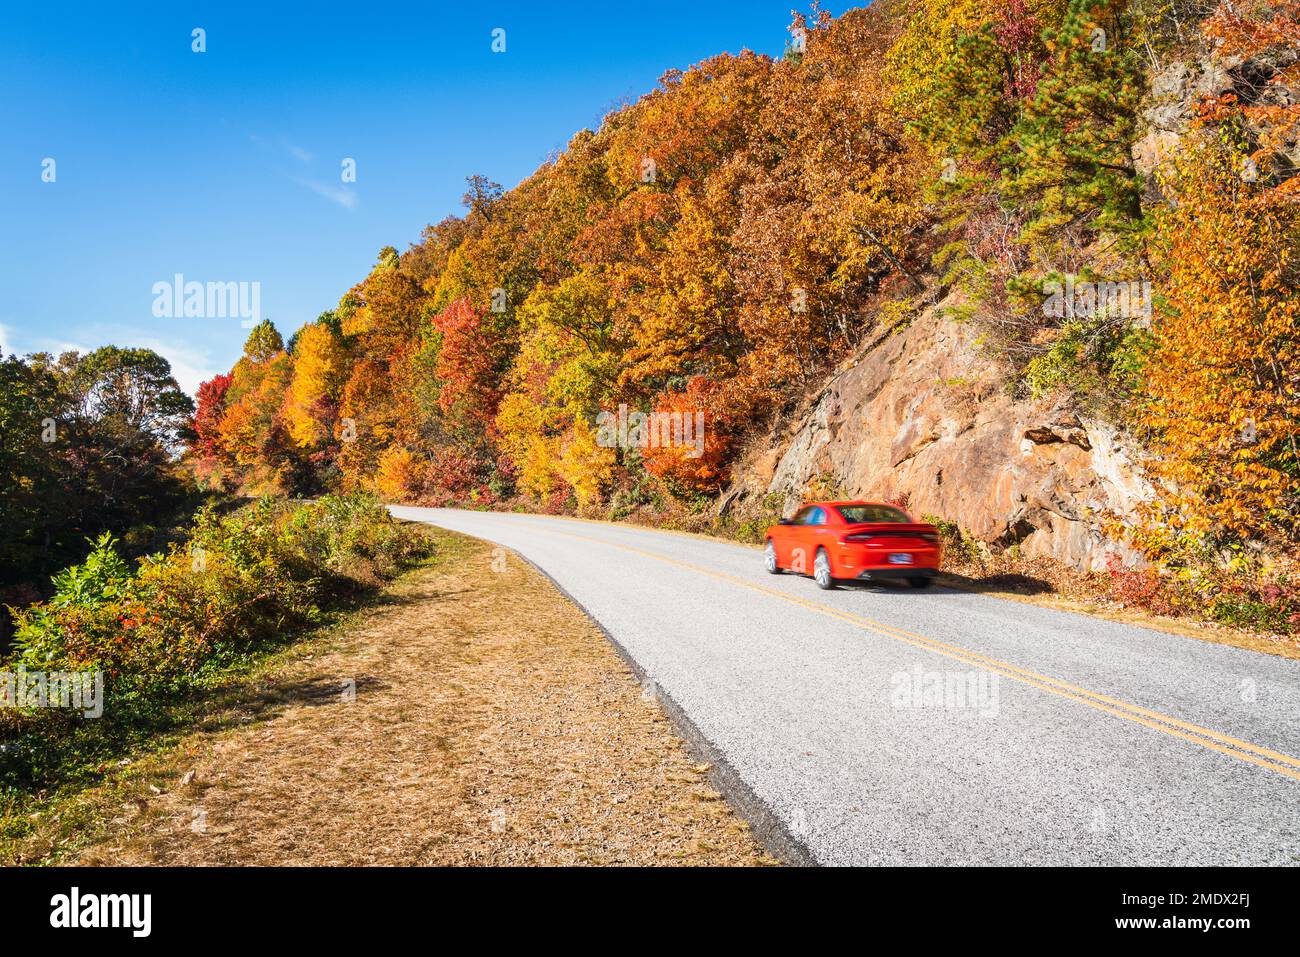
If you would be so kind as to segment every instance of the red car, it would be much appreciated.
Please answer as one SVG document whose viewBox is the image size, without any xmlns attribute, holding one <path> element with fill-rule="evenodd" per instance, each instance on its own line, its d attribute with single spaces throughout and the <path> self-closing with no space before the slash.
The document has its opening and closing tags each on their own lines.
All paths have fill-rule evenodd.
<svg viewBox="0 0 1300 957">
<path fill-rule="evenodd" d="M 942 552 L 937 529 L 933 525 L 915 522 L 907 513 L 892 505 L 864 502 L 819 502 L 804 504 L 793 516 L 766 530 L 765 563 L 770 574 L 779 574 L 787 570 L 806 575 L 810 572 L 820 588 L 833 589 L 838 582 L 853 580 L 870 581 L 886 579 L 904 580 L 913 588 L 926 588 L 938 573 Z"/>
</svg>

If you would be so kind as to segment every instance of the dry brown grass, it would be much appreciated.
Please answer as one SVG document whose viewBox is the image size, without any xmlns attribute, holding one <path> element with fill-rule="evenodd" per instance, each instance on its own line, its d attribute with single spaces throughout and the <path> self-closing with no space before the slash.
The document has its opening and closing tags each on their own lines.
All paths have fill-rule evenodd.
<svg viewBox="0 0 1300 957">
<path fill-rule="evenodd" d="M 503 572 L 494 572 L 491 547 L 439 535 L 460 557 L 407 577 L 388 592 L 388 600 L 331 639 L 281 663 L 215 732 L 192 734 L 179 747 L 141 763 L 128 786 L 103 787 L 101 799 L 112 807 L 91 844 L 56 857 L 66 863 L 211 865 L 662 864 L 750 865 L 772 862 L 707 779 L 707 766 L 695 764 L 657 704 L 645 700 L 632 675 L 594 625 L 537 572 L 511 555 Z M 355 681 L 355 701 L 347 702 L 343 682 Z"/>
</svg>

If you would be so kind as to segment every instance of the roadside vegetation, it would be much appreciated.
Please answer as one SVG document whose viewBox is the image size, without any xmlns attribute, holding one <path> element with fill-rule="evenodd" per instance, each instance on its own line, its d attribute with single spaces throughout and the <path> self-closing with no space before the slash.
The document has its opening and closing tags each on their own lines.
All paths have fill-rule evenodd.
<svg viewBox="0 0 1300 957">
<path fill-rule="evenodd" d="M 13 646 L 0 664 L 0 672 L 33 680 L 52 673 L 100 675 L 102 679 L 101 715 L 90 717 L 65 706 L 0 707 L 0 817 L 13 826 L 24 819 L 13 815 L 36 795 L 92 784 L 135 751 L 186 725 L 205 696 L 263 656 L 366 595 L 431 554 L 431 542 L 417 527 L 398 524 L 374 498 L 359 494 L 300 504 L 266 498 L 223 516 L 208 508 L 199 513 L 183 541 L 131 563 L 122 557 L 111 534 L 101 535 L 87 559 L 56 575 L 52 597 L 17 611 Z"/>
<path fill-rule="evenodd" d="M 247 666 L 222 669 L 200 693 L 172 700 L 172 731 L 109 765 L 91 786 L 36 793 L 0 812 L 0 863 L 114 865 L 510 865 L 635 864 L 760 865 L 774 863 L 710 781 L 710 766 L 688 752 L 651 693 L 641 687 L 596 626 L 534 569 L 486 544 L 435 529 L 416 527 L 433 548 L 433 557 L 390 582 L 363 608 L 243 658 Z"/>
</svg>

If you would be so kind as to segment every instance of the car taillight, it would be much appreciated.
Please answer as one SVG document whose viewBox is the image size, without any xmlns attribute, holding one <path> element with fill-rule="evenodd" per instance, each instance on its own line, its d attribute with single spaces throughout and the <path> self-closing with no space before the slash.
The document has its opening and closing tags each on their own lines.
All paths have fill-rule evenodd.
<svg viewBox="0 0 1300 957">
<path fill-rule="evenodd" d="M 859 533 L 857 534 L 851 534 L 843 538 L 842 541 L 846 543 L 863 543 L 871 541 L 875 537 L 869 534 Z"/>
</svg>

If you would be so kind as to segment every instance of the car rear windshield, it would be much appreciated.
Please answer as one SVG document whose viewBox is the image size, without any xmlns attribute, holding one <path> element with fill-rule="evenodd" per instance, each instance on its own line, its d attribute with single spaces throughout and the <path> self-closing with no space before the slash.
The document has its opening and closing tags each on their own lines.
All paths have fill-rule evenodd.
<svg viewBox="0 0 1300 957">
<path fill-rule="evenodd" d="M 856 505 L 854 506 L 838 506 L 837 509 L 846 522 L 851 524 L 870 523 L 911 523 L 910 517 L 900 510 L 889 506 L 881 505 Z"/>
</svg>

